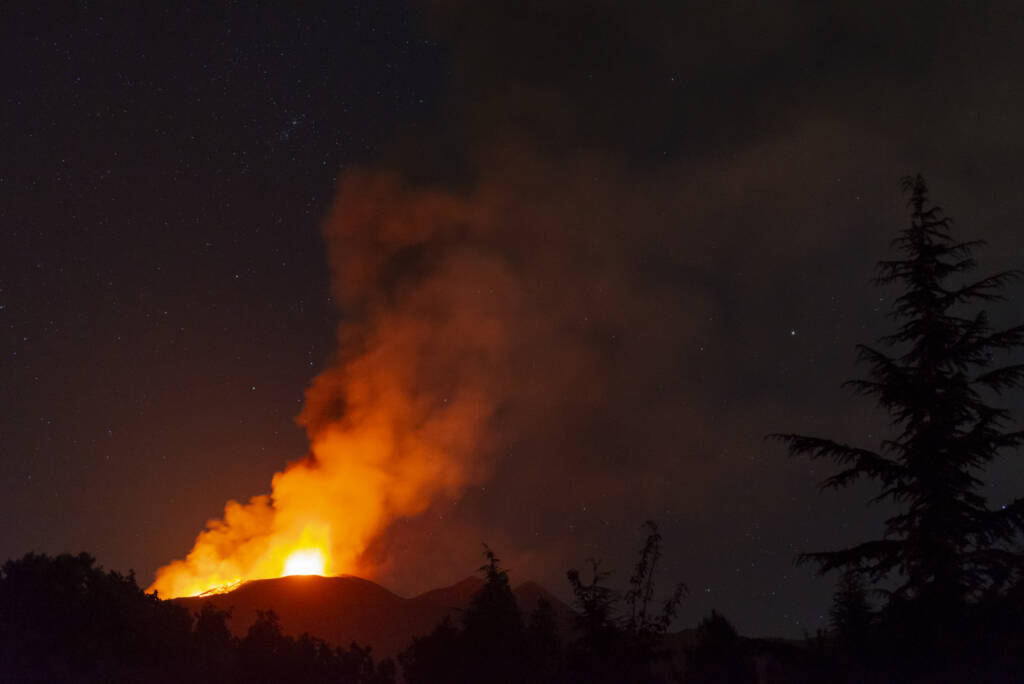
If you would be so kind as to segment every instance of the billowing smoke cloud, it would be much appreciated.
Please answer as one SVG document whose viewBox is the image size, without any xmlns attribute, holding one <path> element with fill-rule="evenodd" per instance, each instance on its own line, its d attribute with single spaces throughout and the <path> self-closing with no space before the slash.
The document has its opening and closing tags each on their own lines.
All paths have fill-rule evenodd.
<svg viewBox="0 0 1024 684">
<path fill-rule="evenodd" d="M 978 233 L 998 241 L 1003 222 L 971 198 L 971 189 L 1005 188 L 1014 175 L 949 162 L 971 158 L 967 140 L 987 155 L 1013 157 L 999 126 L 962 115 L 980 85 L 960 52 L 945 51 L 940 27 L 964 25 L 930 9 L 878 24 L 876 7 L 768 12 L 736 3 L 675 6 L 559 3 L 473 3 L 434 2 L 439 29 L 457 64 L 449 113 L 427 132 L 400 138 L 374 169 L 345 172 L 324 229 L 340 318 L 337 359 L 311 383 L 300 421 L 309 434 L 310 454 L 275 477 L 271 495 L 233 504 L 201 534 L 190 556 L 161 570 L 154 587 L 174 596 L 242 578 L 279 575 L 293 549 L 325 548 L 327 573 L 362 573 L 406 593 L 457 579 L 476 566 L 480 540 L 496 547 L 518 576 L 539 578 L 557 590 L 567 565 L 598 555 L 620 570 L 629 563 L 638 522 L 655 517 L 662 525 L 678 577 L 706 589 L 686 604 L 691 618 L 715 606 L 758 629 L 804 605 L 799 632 L 830 591 L 823 583 L 810 601 L 807 577 L 794 576 L 789 563 L 797 550 L 842 544 L 829 518 L 849 520 L 849 541 L 871 524 L 861 506 L 826 511 L 813 486 L 819 475 L 764 450 L 763 434 L 795 428 L 859 440 L 879 421 L 832 387 L 852 374 L 852 344 L 873 339 L 884 306 L 868 283 L 871 267 L 904 217 L 896 181 L 901 174 L 923 168 L 954 214 L 976 212 Z M 916 30 L 918 18 L 937 31 Z"/>
<path fill-rule="evenodd" d="M 438 496 L 457 496 L 463 487 L 486 476 L 485 460 L 473 457 L 487 446 L 486 428 L 496 409 L 495 372 L 507 358 L 509 314 L 520 306 L 518 282 L 502 261 L 489 254 L 485 244 L 474 245 L 473 233 L 489 223 L 474 213 L 481 209 L 442 194 L 406 190 L 396 178 L 352 175 L 343 182 L 335 210 L 325 226 L 337 296 L 345 312 L 337 364 L 319 375 L 310 386 L 299 422 L 307 428 L 311 454 L 274 476 L 271 495 L 254 497 L 246 504 L 228 502 L 223 519 L 211 521 L 186 559 L 161 568 L 152 587 L 169 596 L 193 594 L 236 581 L 284 574 L 291 553 L 311 547 L 323 551 L 326 573 L 372 573 L 361 557 L 369 542 L 397 517 L 418 515 Z"/>
<path fill-rule="evenodd" d="M 743 410 L 712 379 L 760 371 L 757 358 L 736 351 L 758 340 L 724 341 L 739 325 L 730 318 L 732 293 L 715 289 L 723 268 L 761 278 L 748 262 L 758 237 L 739 231 L 701 230 L 715 220 L 702 196 L 711 189 L 743 206 L 754 192 L 771 209 L 784 194 L 776 172 L 783 160 L 774 144 L 748 152 L 739 171 L 731 164 L 705 165 L 699 178 L 685 165 L 642 174 L 601 155 L 574 154 L 559 160 L 523 146 L 497 145 L 480 154 L 474 183 L 452 187 L 414 184 L 392 170 L 347 172 L 324 228 L 335 298 L 341 311 L 336 361 L 311 382 L 299 421 L 307 430 L 311 453 L 274 477 L 271 494 L 227 505 L 223 518 L 210 523 L 187 558 L 160 569 L 153 587 L 165 595 L 193 594 L 236 581 L 283 574 L 293 551 L 322 548 L 327 574 L 352 573 L 376 578 L 399 589 L 422 589 L 466 574 L 482 539 L 503 549 L 523 575 L 548 576 L 563 569 L 568 554 L 599 553 L 602 538 L 627 536 L 637 520 L 693 513 L 724 487 L 735 437 L 721 414 Z M 775 254 L 779 264 L 803 262 L 806 253 Z M 818 237 L 819 248 L 842 243 L 832 231 Z M 566 535 L 576 543 L 567 555 Z"/>
<path fill-rule="evenodd" d="M 471 187 L 460 190 L 413 187 L 391 172 L 351 172 L 344 177 L 325 229 L 334 290 L 342 315 L 337 362 L 313 380 L 299 419 L 310 437 L 310 455 L 274 477 L 271 495 L 227 505 L 223 519 L 210 522 L 187 558 L 161 569 L 153 586 L 165 595 L 192 594 L 235 581 L 283 574 L 291 553 L 310 547 L 324 550 L 326 572 L 398 576 L 388 527 L 429 510 L 443 518 L 473 484 L 479 497 L 497 471 L 515 464 L 514 479 L 495 490 L 526 505 L 519 515 L 539 526 L 567 496 L 604 507 L 623 498 L 623 466 L 640 479 L 649 498 L 672 486 L 672 477 L 654 476 L 642 463 L 665 457 L 665 440 L 700 431 L 692 409 L 679 402 L 680 345 L 696 349 L 706 326 L 714 320 L 709 304 L 693 291 L 665 284 L 680 258 L 690 258 L 649 199 L 652 189 L 628 184 L 598 159 L 574 158 L 572 168 L 556 168 L 525 153 L 507 154 Z M 471 553 L 484 532 L 456 515 L 446 534 L 431 533 L 403 541 L 405 555 L 431 556 L 430 547 L 457 543 Z M 640 420 L 623 419 L 653 386 L 662 396 Z M 647 268 L 639 279 L 634 271 L 639 259 Z M 578 482 L 565 485 L 570 472 L 579 472 Z M 491 505 L 515 506 L 518 502 L 504 499 Z"/>
</svg>

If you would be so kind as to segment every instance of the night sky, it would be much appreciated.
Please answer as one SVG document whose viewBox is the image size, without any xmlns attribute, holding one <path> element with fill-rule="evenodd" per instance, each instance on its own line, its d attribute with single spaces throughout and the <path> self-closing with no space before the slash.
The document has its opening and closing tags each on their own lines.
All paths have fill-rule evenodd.
<svg viewBox="0 0 1024 684">
<path fill-rule="evenodd" d="M 304 397 L 314 378 L 388 344 L 387 332 L 415 330 L 410 397 L 441 408 L 455 395 L 487 398 L 459 465 L 467 474 L 418 514 L 395 518 L 366 550 L 381 570 L 372 578 L 404 595 L 455 582 L 478 567 L 481 540 L 496 549 L 516 580 L 535 579 L 566 595 L 565 570 L 597 556 L 623 585 L 646 519 L 657 520 L 667 541 L 663 578 L 689 584 L 678 626 L 689 626 L 715 606 L 745 634 L 796 636 L 823 626 L 833 583 L 791 563 L 796 553 L 833 548 L 878 534 L 885 511 L 864 506 L 871 488 L 819 494 L 816 485 L 830 467 L 791 459 L 766 433 L 801 432 L 874 445 L 887 434 L 885 417 L 838 385 L 858 373 L 853 346 L 884 334 L 891 292 L 871 285 L 872 268 L 907 218 L 898 178 L 920 170 L 961 236 L 990 242 L 977 256 L 984 271 L 1024 267 L 1024 78 L 1024 11 L 1014 2 L 684 3 L 439 1 L 425 4 L 363 3 L 143 3 L 130 10 L 103 3 L 12 3 L 0 11 L 0 556 L 88 550 L 106 567 L 136 571 L 144 586 L 158 567 L 186 554 L 206 521 L 222 514 L 225 501 L 269 492 L 272 474 L 309 452 L 306 430 L 341 419 L 353 405 L 332 395 L 310 409 Z M 989 471 L 987 493 L 993 505 L 1020 495 L 1024 466 L 1006 462 Z M 1023 284 L 991 311 L 996 324 L 1020 322 Z M 1012 396 L 1004 402 L 1022 417 L 1024 401 Z"/>
</svg>

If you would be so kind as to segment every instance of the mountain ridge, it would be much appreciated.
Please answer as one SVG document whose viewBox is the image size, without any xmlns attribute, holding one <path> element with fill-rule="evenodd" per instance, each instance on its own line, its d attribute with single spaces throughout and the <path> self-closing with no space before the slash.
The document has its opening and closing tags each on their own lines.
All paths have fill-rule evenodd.
<svg viewBox="0 0 1024 684">
<path fill-rule="evenodd" d="M 371 647 L 376 658 L 393 657 L 410 645 L 414 637 L 427 635 L 447 616 L 456 622 L 484 581 L 473 575 L 451 585 L 427 591 L 411 597 L 403 597 L 372 581 L 353 575 L 330 576 L 294 575 L 280 578 L 250 580 L 224 593 L 171 599 L 196 614 L 207 602 L 218 609 L 231 611 L 228 626 L 235 636 L 244 636 L 260 610 L 272 610 L 278 615 L 282 632 L 296 636 L 306 633 L 338 646 L 349 646 L 352 642 Z M 551 604 L 557 619 L 567 627 L 574 610 L 536 582 L 526 581 L 513 588 L 521 610 L 527 615 L 534 610 L 542 597 Z"/>
</svg>

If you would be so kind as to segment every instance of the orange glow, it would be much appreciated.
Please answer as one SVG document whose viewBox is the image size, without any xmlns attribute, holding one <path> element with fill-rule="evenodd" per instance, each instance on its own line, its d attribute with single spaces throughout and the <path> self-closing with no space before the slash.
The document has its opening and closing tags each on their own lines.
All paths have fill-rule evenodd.
<svg viewBox="0 0 1024 684">
<path fill-rule="evenodd" d="M 166 598 L 217 594 L 229 591 L 245 581 L 292 575 L 324 575 L 341 573 L 331 563 L 330 537 L 327 525 L 314 523 L 299 527 L 297 534 L 288 534 L 286 528 L 274 534 L 249 538 L 241 544 L 232 544 L 231 534 L 249 525 L 259 531 L 258 521 L 267 519 L 267 497 L 255 497 L 245 506 L 229 501 L 224 520 L 211 521 L 206 530 L 199 535 L 194 549 L 185 560 L 174 562 L 158 570 L 157 579 L 148 591 L 159 590 L 161 596 Z M 263 549 L 259 556 L 249 556 L 257 549 Z M 271 519 L 286 516 L 272 515 Z"/>
<path fill-rule="evenodd" d="M 318 549 L 305 549 L 293 552 L 286 560 L 283 573 L 285 575 L 323 575 L 325 572 L 325 560 L 322 552 Z"/>
<path fill-rule="evenodd" d="M 221 517 L 208 521 L 187 555 L 160 568 L 149 590 L 170 598 L 227 590 L 242 582 L 299 573 L 374 577 L 390 559 L 366 552 L 394 520 L 420 515 L 435 501 L 454 499 L 464 487 L 486 476 L 478 455 L 487 443 L 484 426 L 495 411 L 494 369 L 501 366 L 506 341 L 503 311 L 517 305 L 516 290 L 501 262 L 465 256 L 448 260 L 416 287 L 400 289 L 389 297 L 380 297 L 377 275 L 390 273 L 389 253 L 400 254 L 474 218 L 457 200 L 427 191 L 406 189 L 394 179 L 351 174 L 342 186 L 338 202 L 324 227 L 337 298 L 365 315 L 345 318 L 336 364 L 320 373 L 306 390 L 306 401 L 298 420 L 309 436 L 309 453 L 273 476 L 269 493 L 252 497 L 248 502 L 228 501 Z"/>
</svg>

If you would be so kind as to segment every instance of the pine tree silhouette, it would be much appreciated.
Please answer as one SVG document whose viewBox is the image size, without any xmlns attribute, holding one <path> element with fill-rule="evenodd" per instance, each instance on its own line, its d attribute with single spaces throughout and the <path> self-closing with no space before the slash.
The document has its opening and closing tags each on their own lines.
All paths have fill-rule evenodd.
<svg viewBox="0 0 1024 684">
<path fill-rule="evenodd" d="M 686 684 L 753 684 L 757 679 L 753 660 L 741 638 L 732 624 L 721 614 L 713 610 L 698 625 L 695 645 L 688 654 L 685 680 Z"/>
<path fill-rule="evenodd" d="M 862 645 L 868 635 L 873 618 L 873 613 L 862 578 L 855 573 L 847 572 L 841 576 L 829 613 L 831 627 L 840 638 L 856 646 Z"/>
<path fill-rule="evenodd" d="M 879 650 L 890 649 L 892 657 L 905 662 L 916 652 L 914 669 L 929 663 L 938 668 L 936 656 L 964 657 L 975 648 L 961 638 L 981 598 L 998 596 L 1021 577 L 1024 558 L 1017 543 L 1024 524 L 1024 498 L 992 509 L 982 491 L 984 469 L 1002 452 L 1021 445 L 1024 432 L 1009 430 L 1010 413 L 989 403 L 1004 391 L 1024 387 L 1024 364 L 995 365 L 996 355 L 1018 349 L 1024 342 L 1024 325 L 995 331 L 981 305 L 1002 300 L 1002 290 L 1019 272 L 1009 271 L 961 282 L 977 266 L 971 252 L 983 242 L 955 240 L 950 232 L 951 221 L 929 203 L 927 185 L 920 175 L 903 179 L 904 191 L 909 195 L 910 225 L 892 242 L 898 257 L 879 262 L 876 283 L 902 288 L 889 314 L 898 327 L 880 340 L 880 347 L 858 345 L 858 360 L 868 366 L 868 376 L 845 384 L 873 400 L 888 413 L 895 434 L 872 450 L 817 437 L 794 434 L 772 435 L 787 443 L 790 454 L 834 461 L 841 469 L 821 483 L 822 488 L 842 488 L 864 478 L 877 484 L 880 490 L 872 502 L 888 502 L 896 512 L 885 521 L 883 536 L 845 549 L 801 554 L 797 561 L 816 564 L 820 573 L 843 570 L 849 582 L 862 581 L 887 597 L 881 617 L 885 635 L 877 640 Z"/>
<path fill-rule="evenodd" d="M 900 511 L 885 522 L 885 537 L 842 550 L 804 554 L 800 560 L 817 563 L 822 572 L 844 568 L 877 582 L 895 572 L 903 579 L 892 595 L 900 600 L 932 596 L 963 602 L 1018 571 L 1023 557 L 1010 546 L 1024 525 L 1024 499 L 990 510 L 981 489 L 980 472 L 1003 450 L 1020 445 L 1024 432 L 1006 430 L 1008 411 L 989 405 L 984 394 L 1023 386 L 1024 365 L 991 366 L 995 354 L 1019 347 L 1024 341 L 1024 325 L 994 332 L 985 311 L 964 310 L 979 303 L 1002 300 L 1001 290 L 1018 272 L 1003 272 L 964 284 L 951 284 L 950 279 L 975 269 L 972 250 L 984 243 L 955 241 L 949 232 L 950 220 L 936 207 L 929 205 L 926 185 L 921 175 L 903 180 L 910 197 L 911 223 L 893 242 L 901 258 L 879 262 L 878 284 L 899 284 L 903 289 L 890 315 L 900 326 L 881 341 L 889 353 L 863 344 L 858 347 L 858 358 L 869 366 L 869 378 L 846 383 L 862 394 L 873 397 L 889 414 L 897 434 L 874 451 L 820 438 L 791 434 L 774 435 L 788 443 L 790 453 L 833 460 L 844 468 L 821 483 L 826 488 L 842 488 L 863 477 L 877 481 L 882 490 L 876 500 L 894 502 Z"/>
</svg>

